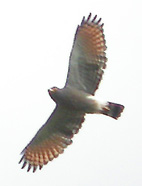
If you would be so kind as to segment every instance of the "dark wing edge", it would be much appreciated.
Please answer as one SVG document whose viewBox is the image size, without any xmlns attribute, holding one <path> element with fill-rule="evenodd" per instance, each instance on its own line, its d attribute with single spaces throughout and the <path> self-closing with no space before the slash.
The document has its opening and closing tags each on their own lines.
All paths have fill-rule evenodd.
<svg viewBox="0 0 142 186">
<path fill-rule="evenodd" d="M 65 87 L 69 86 L 73 86 L 90 94 L 94 95 L 94 93 L 98 88 L 104 72 L 103 69 L 105 69 L 107 60 L 105 51 L 107 47 L 106 46 L 106 42 L 104 37 L 103 30 L 104 23 L 101 23 L 101 18 L 97 20 L 97 15 L 94 16 L 92 20 L 91 19 L 91 12 L 87 18 L 86 20 L 84 16 L 80 25 L 78 25 L 75 35 L 72 50 L 70 56 L 67 77 L 65 85 Z M 95 25 L 97 29 L 98 29 L 102 36 L 101 35 L 101 39 L 97 44 L 98 50 L 102 50 L 102 52 L 94 56 L 95 63 L 91 63 L 86 60 L 86 55 L 77 57 L 76 58 L 74 50 L 78 50 L 77 45 L 76 47 L 77 43 L 78 35 L 81 29 L 86 26 L 91 27 L 93 27 Z M 82 52 L 84 55 L 84 51 L 83 51 L 79 51 L 79 55 Z M 73 64 L 73 60 L 75 59 L 74 63 L 76 63 L 77 64 Z M 81 61 L 81 63 L 78 62 Z M 85 64 L 84 62 L 85 60 Z"/>
<path fill-rule="evenodd" d="M 82 124 L 84 121 L 84 116 L 85 114 L 72 111 L 68 110 L 66 110 L 58 106 L 55 109 L 48 120 L 47 121 L 39 130 L 35 136 L 22 152 L 23 155 L 19 163 L 23 162 L 22 169 L 27 165 L 28 165 L 27 172 L 28 170 L 28 173 L 33 166 L 33 172 L 35 172 L 38 166 L 40 170 L 45 164 L 57 157 L 61 154 L 63 153 L 65 148 L 72 143 L 72 139 L 74 135 L 74 134 L 78 133 L 79 129 L 81 128 Z"/>
</svg>

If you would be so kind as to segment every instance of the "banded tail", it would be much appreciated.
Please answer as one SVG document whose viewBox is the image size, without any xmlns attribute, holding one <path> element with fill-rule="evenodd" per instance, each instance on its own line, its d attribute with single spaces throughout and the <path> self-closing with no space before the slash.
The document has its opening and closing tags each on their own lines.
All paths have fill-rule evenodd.
<svg viewBox="0 0 142 186">
<path fill-rule="evenodd" d="M 102 114 L 109 116 L 115 119 L 118 119 L 118 116 L 119 118 L 122 112 L 123 112 L 124 106 L 122 105 L 110 102 L 108 102 L 107 109 L 104 109 L 102 112 Z"/>
</svg>

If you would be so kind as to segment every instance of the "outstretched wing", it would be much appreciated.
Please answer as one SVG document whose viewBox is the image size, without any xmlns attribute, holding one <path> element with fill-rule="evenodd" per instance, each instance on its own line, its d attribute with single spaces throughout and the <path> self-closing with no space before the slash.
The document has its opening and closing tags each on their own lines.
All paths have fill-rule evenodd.
<svg viewBox="0 0 142 186">
<path fill-rule="evenodd" d="M 93 95 L 96 89 L 97 89 L 103 74 L 103 70 L 106 66 L 106 64 L 105 64 L 107 60 L 105 52 L 106 48 L 104 36 L 103 31 L 103 24 L 100 24 L 101 20 L 100 18 L 97 22 L 96 15 L 91 21 L 91 14 L 90 14 L 87 19 L 83 18 L 81 25 L 79 26 L 78 27 L 76 32 L 72 50 L 70 58 L 68 75 L 67 76 L 66 86 L 72 86 L 80 90 L 82 90 L 88 93 Z"/>
<path fill-rule="evenodd" d="M 85 114 L 65 109 L 61 106 L 57 106 L 47 121 L 40 129 L 35 136 L 22 152 L 23 155 L 19 163 L 23 161 L 23 165 L 22 168 L 24 168 L 28 163 L 28 167 L 27 171 L 29 171 L 33 166 L 33 171 L 34 173 L 39 165 L 39 169 L 40 169 L 46 164 L 53 159 L 57 157 L 58 157 L 59 154 L 63 153 L 64 149 L 65 148 L 72 143 L 71 137 L 72 139 L 73 135 L 77 133 L 81 126 L 84 120 L 84 116 Z"/>
</svg>

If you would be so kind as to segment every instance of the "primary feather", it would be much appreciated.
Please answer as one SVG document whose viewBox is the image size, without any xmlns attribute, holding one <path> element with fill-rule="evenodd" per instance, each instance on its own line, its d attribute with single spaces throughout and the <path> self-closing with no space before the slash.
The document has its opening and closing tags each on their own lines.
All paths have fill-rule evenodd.
<svg viewBox="0 0 142 186">
<path fill-rule="evenodd" d="M 99 23 L 102 21 L 101 20 L 100 18 L 98 22 L 97 20 L 97 16 L 95 16 L 91 21 L 91 13 L 85 21 L 85 17 L 80 26 L 78 26 L 75 36 L 72 51 L 70 56 L 69 69 L 67 77 L 66 85 L 64 86 L 72 86 L 76 88 L 84 91 L 88 93 L 93 95 L 95 91 L 98 87 L 103 75 L 103 70 L 106 66 L 106 62 L 107 60 L 105 52 L 106 48 L 104 35 L 103 32 L 103 24 Z"/>
</svg>

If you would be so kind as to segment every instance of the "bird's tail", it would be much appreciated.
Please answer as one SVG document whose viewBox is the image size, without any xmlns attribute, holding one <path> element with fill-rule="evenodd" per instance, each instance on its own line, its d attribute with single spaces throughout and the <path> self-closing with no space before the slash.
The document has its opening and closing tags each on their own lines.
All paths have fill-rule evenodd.
<svg viewBox="0 0 142 186">
<path fill-rule="evenodd" d="M 121 113 L 123 112 L 124 106 L 122 105 L 110 102 L 107 103 L 107 108 L 106 106 L 104 110 L 103 108 L 102 114 L 112 117 L 112 118 L 117 119 L 119 116 L 120 118 Z"/>
</svg>

